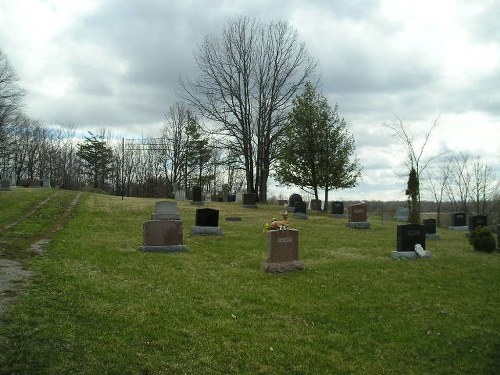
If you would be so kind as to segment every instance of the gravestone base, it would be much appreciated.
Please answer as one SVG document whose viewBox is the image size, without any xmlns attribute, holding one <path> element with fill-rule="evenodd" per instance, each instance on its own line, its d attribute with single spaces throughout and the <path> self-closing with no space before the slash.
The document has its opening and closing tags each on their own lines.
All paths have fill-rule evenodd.
<svg viewBox="0 0 500 375">
<path fill-rule="evenodd" d="M 369 229 L 370 227 L 370 223 L 366 221 L 362 222 L 348 222 L 347 225 L 348 226 L 355 229 Z"/>
<path fill-rule="evenodd" d="M 449 226 L 448 229 L 458 231 L 467 231 L 469 230 L 468 226 Z"/>
<path fill-rule="evenodd" d="M 330 214 L 330 217 L 335 218 L 345 218 L 345 215 L 343 214 Z"/>
<path fill-rule="evenodd" d="M 229 221 L 242 221 L 242 217 L 236 216 L 229 216 L 224 218 L 226 219 L 224 220 Z"/>
<path fill-rule="evenodd" d="M 197 235 L 216 236 L 223 236 L 223 233 L 220 227 L 220 226 L 215 227 L 205 226 L 192 226 L 191 229 L 191 234 L 195 236 Z"/>
<path fill-rule="evenodd" d="M 303 213 L 298 212 L 293 214 L 293 218 L 296 219 L 303 220 L 308 219 L 308 215 L 304 213 Z"/>
<path fill-rule="evenodd" d="M 407 259 L 411 260 L 421 258 L 430 258 L 432 255 L 430 251 L 425 250 L 425 254 L 421 256 L 420 256 L 414 251 L 393 251 L 391 256 L 395 259 Z"/>
<path fill-rule="evenodd" d="M 188 251 L 188 249 L 186 245 L 165 245 L 159 246 L 143 245 L 145 246 L 140 246 L 140 250 L 146 252 L 165 252 L 169 253 L 184 252 Z"/>
<path fill-rule="evenodd" d="M 436 233 L 432 234 L 426 234 L 426 240 L 431 240 L 440 239 L 440 235 Z"/>
<path fill-rule="evenodd" d="M 151 215 L 151 219 L 154 220 L 180 220 L 180 218 L 179 214 L 167 213 L 152 213 Z"/>
<path fill-rule="evenodd" d="M 257 205 L 253 204 L 248 204 L 250 205 L 242 205 L 243 208 L 257 208 Z"/>
<path fill-rule="evenodd" d="M 270 273 L 283 273 L 288 272 L 301 271 L 305 269 L 303 262 L 299 260 L 284 262 L 263 262 L 261 265 L 263 271 Z"/>
</svg>

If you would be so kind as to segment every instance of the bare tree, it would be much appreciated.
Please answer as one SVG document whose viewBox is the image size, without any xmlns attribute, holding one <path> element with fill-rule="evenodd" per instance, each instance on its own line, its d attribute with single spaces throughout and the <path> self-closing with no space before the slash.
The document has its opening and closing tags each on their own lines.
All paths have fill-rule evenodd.
<svg viewBox="0 0 500 375">
<path fill-rule="evenodd" d="M 450 177 L 451 170 L 450 162 L 449 158 L 445 163 L 440 165 L 437 169 L 427 170 L 427 189 L 436 203 L 437 219 L 437 226 L 441 226 L 441 213 L 444 199 L 445 199 Z"/>
<path fill-rule="evenodd" d="M 465 153 L 455 153 L 450 156 L 450 175 L 447 192 L 448 197 L 453 206 L 454 210 L 462 212 L 467 216 L 469 200 L 472 188 L 472 179 L 473 179 L 469 165 L 470 156 Z"/>
<path fill-rule="evenodd" d="M 266 25 L 246 17 L 240 17 L 229 21 L 220 36 L 207 36 L 194 55 L 199 69 L 199 77 L 194 81 L 181 81 L 181 96 L 185 99 L 204 116 L 216 125 L 216 129 L 229 153 L 239 154 L 246 173 L 246 187 L 248 192 L 256 192 L 260 200 L 265 201 L 267 197 L 267 183 L 271 163 L 275 157 L 275 144 L 283 132 L 286 115 L 294 95 L 314 72 L 317 63 L 308 55 L 304 44 L 299 42 L 298 33 L 285 22 L 273 22 Z"/>
<path fill-rule="evenodd" d="M 419 147 L 417 144 L 416 135 L 412 133 L 407 129 L 407 125 L 398 117 L 395 123 L 384 125 L 392 131 L 394 137 L 401 142 L 406 149 L 406 157 L 404 162 L 409 178 L 408 188 L 405 193 L 408 195 L 409 215 L 409 220 L 413 222 L 420 223 L 420 178 L 421 174 L 431 162 L 441 155 L 437 155 L 429 158 L 423 159 L 424 152 L 433 131 L 438 124 L 437 119 L 435 119 L 426 133 L 424 135 Z"/>
</svg>

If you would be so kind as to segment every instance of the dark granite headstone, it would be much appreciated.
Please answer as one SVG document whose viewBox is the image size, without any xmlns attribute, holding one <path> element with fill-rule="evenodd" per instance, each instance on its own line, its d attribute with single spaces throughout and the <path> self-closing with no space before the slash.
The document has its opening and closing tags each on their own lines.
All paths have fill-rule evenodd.
<svg viewBox="0 0 500 375">
<path fill-rule="evenodd" d="M 6 179 L 4 179 L 0 181 L 0 190 L 6 191 L 11 190 L 11 184 L 10 180 Z"/>
<path fill-rule="evenodd" d="M 289 197 L 288 202 L 289 206 L 294 207 L 296 202 L 303 202 L 303 201 L 302 197 L 298 194 L 294 193 L 296 194 L 293 194 Z"/>
<path fill-rule="evenodd" d="M 313 211 L 321 211 L 322 201 L 320 200 L 313 199 L 310 203 L 310 209 Z"/>
<path fill-rule="evenodd" d="M 255 208 L 258 206 L 256 205 L 257 199 L 257 195 L 254 193 L 244 193 L 243 196 L 242 206 L 244 207 L 251 208 Z"/>
<path fill-rule="evenodd" d="M 457 227 L 466 226 L 466 218 L 464 213 L 462 212 L 454 212 L 456 213 L 451 213 L 451 226 L 453 227 Z"/>
<path fill-rule="evenodd" d="M 307 206 L 306 202 L 300 201 L 296 201 L 294 205 L 294 213 L 301 213 L 306 214 L 307 212 Z"/>
<path fill-rule="evenodd" d="M 469 217 L 469 231 L 473 231 L 479 227 L 482 226 L 487 226 L 487 216 L 483 215 L 477 215 Z"/>
<path fill-rule="evenodd" d="M 419 244 L 425 249 L 426 230 L 424 225 L 418 224 L 406 224 L 402 225 L 397 225 L 397 252 L 409 252 L 415 250 L 415 245 Z"/>
<path fill-rule="evenodd" d="M 219 211 L 214 209 L 208 208 L 205 208 L 201 209 L 197 209 L 196 212 L 196 226 L 217 227 L 218 227 L 219 213 Z"/>
<path fill-rule="evenodd" d="M 343 215 L 344 213 L 344 206 L 343 202 L 339 201 L 333 201 L 331 205 L 331 214 L 338 215 Z"/>
<path fill-rule="evenodd" d="M 436 219 L 424 219 L 423 222 L 423 224 L 425 227 L 426 234 L 436 234 Z"/>
<path fill-rule="evenodd" d="M 197 186 L 194 186 L 192 189 L 192 201 L 195 202 L 201 202 L 202 200 L 202 191 L 201 187 Z"/>
<path fill-rule="evenodd" d="M 234 194 L 230 195 L 228 195 L 227 198 L 227 202 L 235 202 L 236 200 L 236 195 Z"/>
</svg>

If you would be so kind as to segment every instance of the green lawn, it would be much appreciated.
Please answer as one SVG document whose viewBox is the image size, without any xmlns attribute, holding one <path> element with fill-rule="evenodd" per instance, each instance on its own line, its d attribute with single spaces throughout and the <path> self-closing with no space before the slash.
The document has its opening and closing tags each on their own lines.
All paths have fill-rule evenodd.
<svg viewBox="0 0 500 375">
<path fill-rule="evenodd" d="M 305 271 L 286 274 L 265 274 L 259 267 L 266 257 L 266 237 L 262 232 L 263 224 L 280 214 L 279 206 L 260 205 L 258 209 L 244 209 L 237 203 L 208 203 L 204 206 L 219 210 L 223 237 L 190 237 L 190 229 L 194 222 L 196 206 L 183 202 L 178 203 L 188 252 L 179 254 L 145 253 L 137 250 L 142 243 L 142 222 L 149 219 L 157 200 L 84 194 L 76 213 L 63 230 L 56 233 L 45 254 L 25 259 L 27 267 L 36 273 L 19 300 L 0 319 L 0 373 L 17 374 L 498 374 L 500 370 L 500 254 L 475 253 L 462 233 L 438 228 L 441 239 L 426 242 L 433 258 L 413 261 L 394 260 L 390 256 L 396 245 L 396 222 L 384 223 L 377 217 L 370 217 L 371 229 L 357 230 L 345 226 L 346 219 L 333 219 L 322 213 L 311 214 L 308 220 L 290 220 L 290 226 L 298 229 L 300 256 L 306 267 Z M 0 207 L 18 207 L 18 216 L 22 216 L 27 205 L 7 201 L 38 195 L 40 201 L 47 198 L 45 191 L 29 192 L 20 190 L 0 194 Z M 8 230 L 0 235 L 4 256 L 13 256 L 14 238 Z M 66 205 L 76 193 L 60 191 Z M 225 216 L 242 216 L 241 222 L 224 221 Z M 11 211 L 8 220 L 0 219 L 0 227 L 15 219 Z"/>
</svg>

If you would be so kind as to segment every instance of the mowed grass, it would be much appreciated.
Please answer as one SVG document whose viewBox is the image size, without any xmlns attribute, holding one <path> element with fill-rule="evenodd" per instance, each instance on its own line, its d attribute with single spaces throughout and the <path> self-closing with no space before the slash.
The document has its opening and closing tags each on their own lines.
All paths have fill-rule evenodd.
<svg viewBox="0 0 500 375">
<path fill-rule="evenodd" d="M 55 237 L 44 255 L 29 259 L 29 266 L 36 274 L 17 304 L 11 305 L 0 327 L 0 373 L 13 374 L 497 374 L 500 369 L 500 255 L 474 252 L 462 232 L 437 229 L 442 239 L 426 242 L 433 258 L 414 261 L 393 260 L 390 255 L 396 246 L 396 222 L 384 223 L 378 217 L 370 217 L 371 229 L 357 230 L 345 226 L 346 219 L 334 219 L 323 213 L 311 213 L 308 220 L 290 220 L 290 226 L 299 229 L 299 251 L 307 270 L 286 274 L 265 274 L 259 267 L 266 258 L 266 237 L 262 232 L 263 224 L 281 213 L 279 206 L 259 205 L 259 209 L 244 209 L 237 203 L 207 203 L 205 207 L 219 209 L 223 237 L 192 237 L 189 233 L 198 207 L 186 202 L 178 202 L 188 252 L 175 254 L 138 252 L 143 241 L 142 223 L 150 218 L 156 200 L 85 194 L 74 217 Z M 241 222 L 224 221 L 226 216 L 242 216 Z"/>
</svg>

